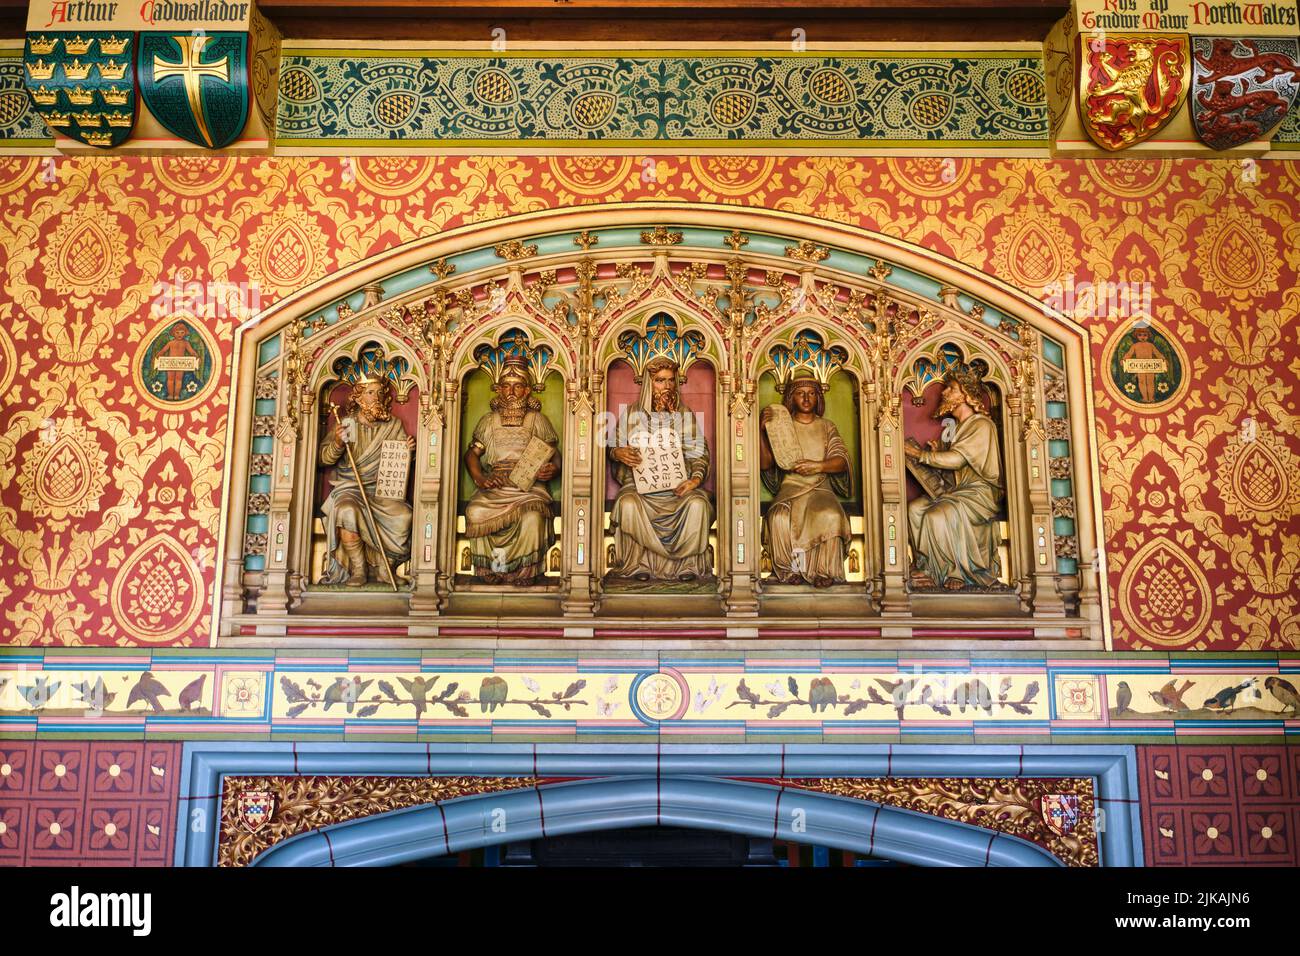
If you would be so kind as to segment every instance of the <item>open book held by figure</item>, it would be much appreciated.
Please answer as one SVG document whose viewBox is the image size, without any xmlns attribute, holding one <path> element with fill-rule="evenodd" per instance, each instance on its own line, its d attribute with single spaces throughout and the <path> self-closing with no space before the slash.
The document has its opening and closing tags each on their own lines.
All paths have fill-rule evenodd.
<svg viewBox="0 0 1300 956">
<path fill-rule="evenodd" d="M 912 457 L 906 457 L 906 466 L 908 471 L 929 497 L 936 498 L 951 489 L 955 483 L 954 472 L 924 464 Z M 920 452 L 927 449 L 914 439 L 910 437 L 906 439 L 906 446 Z"/>
</svg>

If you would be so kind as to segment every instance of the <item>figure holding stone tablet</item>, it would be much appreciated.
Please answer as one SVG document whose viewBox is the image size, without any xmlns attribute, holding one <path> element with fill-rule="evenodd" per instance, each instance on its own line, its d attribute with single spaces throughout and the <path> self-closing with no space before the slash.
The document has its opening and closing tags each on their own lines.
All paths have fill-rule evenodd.
<svg viewBox="0 0 1300 956">
<path fill-rule="evenodd" d="M 619 418 L 619 445 L 610 451 L 614 476 L 621 486 L 613 505 L 611 520 L 615 541 L 611 575 L 644 581 L 657 580 L 691 581 L 711 576 L 708 535 L 715 514 L 708 496 L 700 487 L 709 473 L 709 448 L 695 413 L 680 401 L 678 364 L 667 357 L 651 359 L 642 372 L 639 402 Z"/>
</svg>

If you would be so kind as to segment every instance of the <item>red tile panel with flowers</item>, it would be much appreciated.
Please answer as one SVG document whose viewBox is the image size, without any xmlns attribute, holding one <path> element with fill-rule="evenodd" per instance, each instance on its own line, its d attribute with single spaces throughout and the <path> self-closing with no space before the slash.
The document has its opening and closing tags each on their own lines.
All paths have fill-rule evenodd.
<svg viewBox="0 0 1300 956">
<path fill-rule="evenodd" d="M 1300 822 L 1297 781 L 1300 776 L 1300 748 L 1280 746 L 1140 746 L 1138 752 L 1146 864 L 1151 866 L 1252 865 L 1297 865 L 1296 832 Z"/>
<path fill-rule="evenodd" d="M 0 741 L 0 866 L 77 865 L 112 866 L 170 866 L 174 838 L 181 744 L 168 742 Z"/>
</svg>

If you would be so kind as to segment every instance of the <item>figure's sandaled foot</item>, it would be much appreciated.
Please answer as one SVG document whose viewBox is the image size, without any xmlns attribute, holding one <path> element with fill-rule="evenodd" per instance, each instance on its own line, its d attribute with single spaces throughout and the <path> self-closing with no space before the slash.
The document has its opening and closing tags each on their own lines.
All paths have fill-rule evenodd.
<svg viewBox="0 0 1300 956">
<path fill-rule="evenodd" d="M 934 588 L 935 582 L 929 575 L 919 571 L 913 571 L 911 577 L 911 583 L 914 588 Z"/>
<path fill-rule="evenodd" d="M 832 578 L 825 576 L 819 576 L 814 579 L 813 583 L 816 588 L 826 588 L 831 586 L 835 582 Z"/>
<path fill-rule="evenodd" d="M 678 575 L 678 579 L 680 582 L 687 583 L 694 582 L 697 578 L 696 574 L 689 572 L 684 572 Z"/>
<path fill-rule="evenodd" d="M 364 573 L 359 575 L 355 574 L 351 575 L 345 582 L 345 586 L 350 587 L 362 587 L 366 585 L 367 581 L 366 575 Z"/>
<path fill-rule="evenodd" d="M 955 577 L 949 577 L 944 583 L 944 587 L 948 590 L 952 591 L 964 589 L 965 583 L 963 579 Z"/>
<path fill-rule="evenodd" d="M 633 575 L 633 580 L 641 583 L 645 583 L 651 580 L 650 574 L 645 572 L 641 572 Z"/>
</svg>

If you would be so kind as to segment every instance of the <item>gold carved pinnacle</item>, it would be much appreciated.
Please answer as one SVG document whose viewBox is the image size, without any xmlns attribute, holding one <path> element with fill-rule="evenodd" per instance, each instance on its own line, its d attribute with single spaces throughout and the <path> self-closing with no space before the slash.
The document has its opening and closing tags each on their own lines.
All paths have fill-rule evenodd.
<svg viewBox="0 0 1300 956">
<path fill-rule="evenodd" d="M 339 320 L 344 320 L 355 314 L 354 309 L 346 302 L 340 302 L 336 309 Z"/>
<path fill-rule="evenodd" d="M 826 247 L 817 245 L 809 240 L 803 240 L 796 246 L 787 246 L 784 253 L 787 257 L 810 263 L 820 262 L 829 257 L 830 253 Z"/>
<path fill-rule="evenodd" d="M 447 262 L 446 256 L 440 258 L 430 265 L 430 270 L 440 281 L 445 279 L 454 274 L 456 270 L 456 266 Z"/>
<path fill-rule="evenodd" d="M 731 233 L 723 239 L 723 242 L 731 248 L 734 252 L 738 252 L 749 243 L 749 239 L 737 229 L 733 229 Z"/>
<path fill-rule="evenodd" d="M 986 308 L 982 305 L 977 303 L 972 305 L 971 309 L 968 311 L 968 315 L 972 318 L 981 322 Z"/>
<path fill-rule="evenodd" d="M 653 230 L 642 231 L 640 238 L 641 243 L 649 245 L 663 246 L 680 244 L 683 240 L 683 233 L 670 231 L 666 226 L 658 226 Z"/>
<path fill-rule="evenodd" d="M 584 229 L 577 235 L 573 239 L 574 245 L 580 247 L 584 252 L 589 250 L 593 246 L 597 245 L 599 241 L 599 237 L 591 234 L 588 230 Z"/>
<path fill-rule="evenodd" d="M 497 257 L 511 261 L 515 261 L 536 256 L 538 252 L 538 246 L 534 244 L 526 245 L 518 240 L 511 240 L 495 246 L 494 250 Z"/>
<path fill-rule="evenodd" d="M 882 260 L 877 260 L 875 264 L 868 270 L 868 274 L 878 281 L 883 283 L 892 272 L 892 266 Z"/>
</svg>

